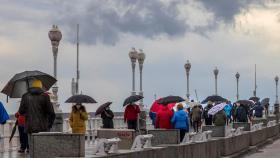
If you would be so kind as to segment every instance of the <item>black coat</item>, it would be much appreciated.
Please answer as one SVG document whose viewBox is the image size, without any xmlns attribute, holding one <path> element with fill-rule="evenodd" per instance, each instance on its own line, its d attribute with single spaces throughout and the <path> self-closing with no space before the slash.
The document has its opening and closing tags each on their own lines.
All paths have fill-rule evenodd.
<svg viewBox="0 0 280 158">
<path fill-rule="evenodd" d="M 38 88 L 31 88 L 27 93 L 22 96 L 21 105 L 20 103 L 19 112 L 20 114 L 25 115 L 26 119 L 26 131 L 29 133 L 45 132 L 49 131 L 52 126 L 53 122 L 54 122 L 55 116 L 54 110 L 48 94 L 45 94 L 43 90 Z"/>
<path fill-rule="evenodd" d="M 101 115 L 102 120 L 103 124 L 103 128 L 114 128 L 113 120 L 114 116 L 113 112 L 110 110 L 106 110 L 102 112 Z"/>
</svg>

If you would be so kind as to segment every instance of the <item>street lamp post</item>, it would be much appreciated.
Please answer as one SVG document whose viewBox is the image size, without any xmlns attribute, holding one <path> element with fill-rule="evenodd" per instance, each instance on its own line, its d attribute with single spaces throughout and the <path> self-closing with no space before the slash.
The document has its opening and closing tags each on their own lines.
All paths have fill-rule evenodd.
<svg viewBox="0 0 280 158">
<path fill-rule="evenodd" d="M 190 99 L 189 96 L 190 98 L 189 87 L 189 73 L 191 68 L 191 64 L 188 59 L 187 62 L 184 66 L 186 71 L 187 79 L 187 98 Z"/>
<path fill-rule="evenodd" d="M 63 120 L 62 111 L 59 107 L 58 98 L 57 92 L 58 94 L 58 87 L 56 83 L 52 88 L 53 94 L 53 99 L 52 97 L 54 109 L 56 113 L 56 115 L 51 131 L 56 132 L 62 132 L 63 130 Z M 62 34 L 56 25 L 53 25 L 52 29 L 49 31 L 48 35 L 50 40 L 51 40 L 53 56 L 54 58 L 54 77 L 57 78 L 57 61 L 58 49 L 59 43 L 62 38 Z"/>
<path fill-rule="evenodd" d="M 237 72 L 235 76 L 236 77 L 237 87 L 237 94 L 236 95 L 238 101 L 239 99 L 239 82 L 240 74 Z"/>
<path fill-rule="evenodd" d="M 139 95 L 143 96 L 142 81 L 142 74 L 143 66 L 145 58 L 145 54 L 142 49 L 140 49 L 138 55 L 138 59 L 137 57 L 139 65 L 140 77 L 140 88 Z M 143 106 L 143 99 L 140 100 L 140 105 Z"/>
<path fill-rule="evenodd" d="M 57 78 L 57 61 L 58 49 L 59 43 L 62 38 L 62 34 L 60 30 L 58 29 L 57 25 L 53 25 L 52 29 L 49 31 L 48 35 L 50 40 L 51 40 L 53 56 L 54 58 L 54 77 Z M 56 83 L 52 88 L 53 93 L 53 97 L 54 107 L 55 111 L 62 111 L 59 109 L 58 98 L 58 94 L 57 96 L 58 91 L 58 87 Z"/>
<path fill-rule="evenodd" d="M 136 95 L 135 86 L 135 73 L 136 61 L 138 57 L 138 52 L 134 49 L 136 48 L 131 48 L 133 49 L 129 52 L 129 56 L 131 60 L 132 68 L 132 90 L 131 95 Z"/>
<path fill-rule="evenodd" d="M 278 92 L 278 85 L 279 77 L 277 76 L 275 77 L 276 89 L 276 100 L 274 106 L 274 113 L 276 116 L 276 121 L 279 122 L 279 107 Z"/>
<path fill-rule="evenodd" d="M 275 104 L 279 104 L 278 95 L 278 85 L 279 77 L 277 76 L 275 77 L 276 89 L 276 99 Z"/>
<path fill-rule="evenodd" d="M 218 95 L 217 88 L 217 79 L 219 71 L 217 68 L 218 67 L 215 67 L 214 72 L 213 70 L 215 77 L 215 95 Z"/>
</svg>

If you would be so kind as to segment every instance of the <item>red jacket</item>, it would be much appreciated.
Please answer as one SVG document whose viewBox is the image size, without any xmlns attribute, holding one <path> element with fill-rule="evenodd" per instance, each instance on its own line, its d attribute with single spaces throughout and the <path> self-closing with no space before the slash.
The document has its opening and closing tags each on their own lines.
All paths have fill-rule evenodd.
<svg viewBox="0 0 280 158">
<path fill-rule="evenodd" d="M 25 126 L 25 116 L 24 115 L 20 115 L 18 112 L 15 114 L 15 118 L 16 117 L 18 121 L 18 125 L 21 126 Z"/>
<path fill-rule="evenodd" d="M 161 110 L 158 112 L 156 116 L 157 116 L 156 119 L 156 126 L 157 128 L 170 129 L 172 128 L 171 120 L 173 115 L 173 112 L 170 110 L 169 110 L 168 106 L 162 106 Z"/>
<path fill-rule="evenodd" d="M 127 105 L 125 109 L 124 118 L 125 121 L 130 120 L 137 120 L 137 117 L 140 112 L 140 109 L 138 105 L 134 105 L 130 104 L 131 105 Z"/>
</svg>

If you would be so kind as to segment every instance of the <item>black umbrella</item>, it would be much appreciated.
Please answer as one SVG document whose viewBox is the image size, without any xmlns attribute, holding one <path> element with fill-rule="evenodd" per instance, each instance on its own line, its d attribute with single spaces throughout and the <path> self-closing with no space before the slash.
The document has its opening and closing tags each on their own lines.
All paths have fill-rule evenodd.
<svg viewBox="0 0 280 158">
<path fill-rule="evenodd" d="M 55 78 L 48 74 L 38 71 L 24 71 L 24 72 L 14 75 L 12 79 L 8 82 L 1 92 L 12 98 L 21 98 L 23 94 L 24 94 L 27 92 L 31 85 L 33 80 L 36 79 L 37 79 L 41 81 L 43 86 L 43 90 L 49 90 L 53 84 L 57 81 Z"/>
<path fill-rule="evenodd" d="M 165 97 L 161 99 L 160 99 L 158 103 L 161 104 L 166 105 L 170 103 L 176 103 L 180 102 L 185 101 L 182 97 L 178 96 L 168 96 L 166 97 Z"/>
<path fill-rule="evenodd" d="M 213 96 L 209 96 L 200 103 L 205 104 L 209 101 L 214 102 L 227 102 L 228 100 L 220 96 L 216 95 L 211 95 Z"/>
<path fill-rule="evenodd" d="M 249 100 L 239 100 L 235 103 L 240 103 L 242 105 L 250 107 L 254 106 L 255 103 L 253 101 Z"/>
<path fill-rule="evenodd" d="M 123 104 L 123 106 L 125 106 L 132 103 L 136 102 L 144 98 L 143 96 L 137 95 L 133 95 L 129 97 L 125 99 L 125 100 Z"/>
<path fill-rule="evenodd" d="M 261 99 L 258 97 L 253 97 L 249 98 L 249 100 L 254 100 L 252 101 L 257 102 Z"/>
<path fill-rule="evenodd" d="M 265 98 L 261 101 L 261 105 L 264 106 L 269 104 L 270 98 Z"/>
<path fill-rule="evenodd" d="M 64 102 L 67 103 L 79 103 L 77 104 L 86 103 L 98 103 L 91 97 L 86 95 L 80 94 L 78 95 L 74 95 L 69 98 Z"/>
<path fill-rule="evenodd" d="M 95 116 L 101 114 L 105 109 L 106 108 L 112 104 L 112 102 L 105 102 L 107 103 L 103 104 L 100 106 L 99 107 L 96 111 L 95 114 Z"/>
<path fill-rule="evenodd" d="M 9 141 L 10 143 L 12 139 L 15 134 L 17 127 L 18 123 L 18 119 L 15 123 L 14 127 L 13 127 L 12 131 Z"/>
</svg>

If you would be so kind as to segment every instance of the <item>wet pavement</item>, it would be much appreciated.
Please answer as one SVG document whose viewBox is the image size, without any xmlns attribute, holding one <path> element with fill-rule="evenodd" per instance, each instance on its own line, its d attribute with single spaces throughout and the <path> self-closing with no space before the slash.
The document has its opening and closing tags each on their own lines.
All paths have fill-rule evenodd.
<svg viewBox="0 0 280 158">
<path fill-rule="evenodd" d="M 275 141 L 271 144 L 264 146 L 264 148 L 261 148 L 256 151 L 257 152 L 251 153 L 249 154 L 244 156 L 244 158 L 280 158 L 280 152 L 279 154 L 280 146 L 280 139 L 279 139 Z"/>
</svg>

